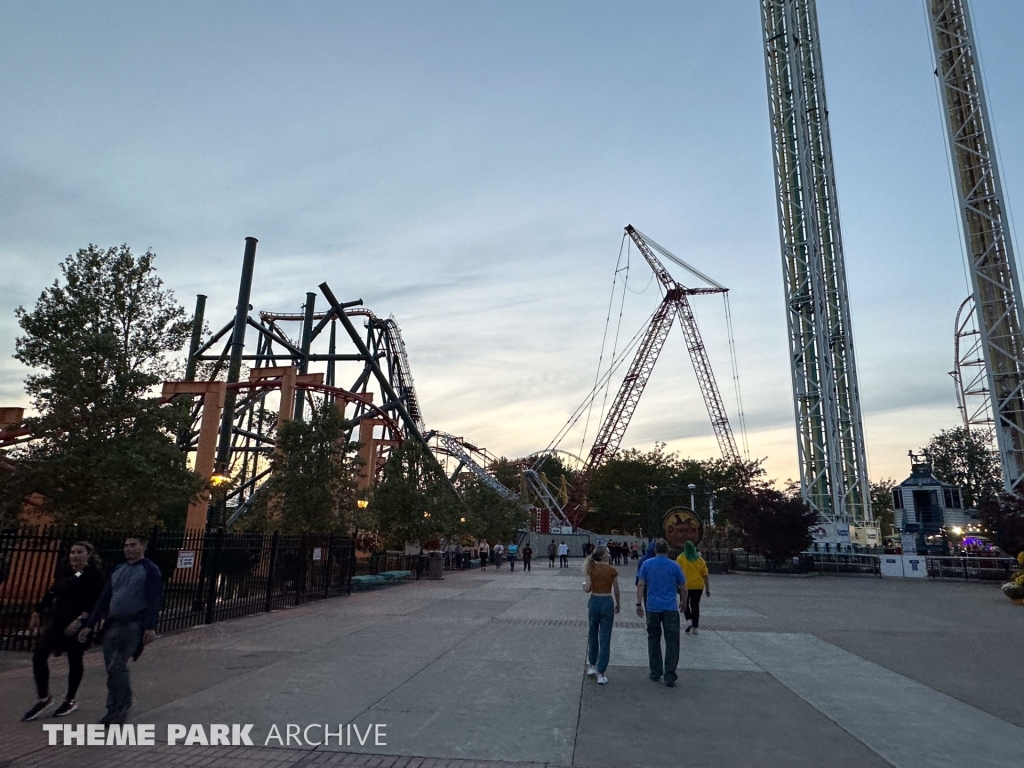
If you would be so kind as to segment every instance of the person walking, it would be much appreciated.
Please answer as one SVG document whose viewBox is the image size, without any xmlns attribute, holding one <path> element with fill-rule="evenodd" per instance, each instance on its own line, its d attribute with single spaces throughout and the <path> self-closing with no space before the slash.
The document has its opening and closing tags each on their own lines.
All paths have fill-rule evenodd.
<svg viewBox="0 0 1024 768">
<path fill-rule="evenodd" d="M 687 591 L 684 612 L 684 617 L 687 621 L 685 633 L 694 635 L 698 634 L 700 615 L 700 601 L 704 591 L 710 599 L 710 590 L 708 570 L 706 562 L 700 555 L 692 541 L 686 541 L 682 552 L 676 560 L 682 569 L 686 580 Z"/>
<path fill-rule="evenodd" d="M 463 549 L 461 542 L 456 542 L 455 546 L 453 550 L 452 567 L 453 570 L 462 569 Z"/>
<path fill-rule="evenodd" d="M 492 547 L 492 556 L 495 566 L 495 570 L 501 570 L 504 554 L 504 546 L 499 542 Z"/>
<path fill-rule="evenodd" d="M 523 562 L 523 571 L 531 571 L 531 564 L 533 553 L 532 547 L 530 545 L 528 541 L 522 550 Z"/>
<path fill-rule="evenodd" d="M 557 546 L 553 539 L 549 543 L 547 547 L 547 553 L 549 560 L 549 568 L 554 568 L 555 564 L 555 560 L 557 552 Z"/>
<path fill-rule="evenodd" d="M 479 546 L 479 553 L 481 565 L 481 570 L 486 570 L 486 566 L 490 551 L 490 547 L 487 541 L 483 539 Z"/>
<path fill-rule="evenodd" d="M 561 568 L 568 568 L 568 547 L 563 540 L 558 546 L 558 551 L 559 563 Z"/>
<path fill-rule="evenodd" d="M 510 572 L 514 572 L 515 566 L 519 552 L 519 547 L 513 540 L 506 549 L 507 556 L 510 566 Z"/>
<path fill-rule="evenodd" d="M 644 561 L 638 572 L 636 612 L 638 617 L 645 618 L 645 607 L 648 640 L 649 678 L 657 682 L 664 674 L 665 685 L 672 687 L 676 685 L 680 637 L 680 622 L 679 617 L 680 597 L 685 595 L 686 581 L 680 565 L 668 557 L 669 545 L 664 539 L 658 539 L 655 545 L 655 557 Z M 664 660 L 662 654 L 661 639 L 663 634 L 665 642 Z"/>
<path fill-rule="evenodd" d="M 78 635 L 84 621 L 90 614 L 104 589 L 105 579 L 93 546 L 84 540 L 71 545 L 66 568 L 62 567 L 55 581 L 31 615 L 29 628 L 33 631 L 40 629 L 42 615 L 48 614 L 47 623 L 37 640 L 33 655 L 33 674 L 38 700 L 22 717 L 22 722 L 35 721 L 53 702 L 49 687 L 49 656 L 66 654 L 68 661 L 68 680 L 64 700 L 53 713 L 57 718 L 69 715 L 78 708 L 75 700 L 84 672 L 83 657 L 89 642 L 79 642 Z"/>
<path fill-rule="evenodd" d="M 621 598 L 617 570 L 606 562 L 607 548 L 599 545 L 584 561 L 585 584 L 584 591 L 590 594 L 588 605 L 588 659 L 587 676 L 596 677 L 598 685 L 605 685 L 608 681 L 606 673 L 610 658 L 610 642 L 614 618 L 621 610 Z"/>
<path fill-rule="evenodd" d="M 129 658 L 136 657 L 156 636 L 155 628 L 162 602 L 162 576 L 156 564 L 144 557 L 147 541 L 144 537 L 132 537 L 125 538 L 123 547 L 125 562 L 115 568 L 105 588 L 79 634 L 79 641 L 84 643 L 92 633 L 92 629 L 101 618 L 105 618 L 103 646 L 103 654 L 107 675 L 107 712 L 99 722 L 105 725 L 124 722 L 133 702 L 128 665 Z"/>
</svg>

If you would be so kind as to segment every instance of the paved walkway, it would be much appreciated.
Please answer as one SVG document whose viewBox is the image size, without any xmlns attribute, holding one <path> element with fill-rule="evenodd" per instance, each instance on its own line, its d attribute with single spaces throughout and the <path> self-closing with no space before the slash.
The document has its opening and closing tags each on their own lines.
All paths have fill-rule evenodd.
<svg viewBox="0 0 1024 768">
<path fill-rule="evenodd" d="M 476 571 L 341 598 L 161 637 L 132 668 L 138 700 L 131 719 L 156 725 L 156 747 L 47 747 L 41 724 L 65 721 L 15 722 L 33 699 L 27 656 L 0 653 L 0 766 L 91 766 L 199 764 L 218 766 L 374 765 L 393 768 L 514 764 L 565 766 L 896 766 L 903 768 L 1024 765 L 1024 666 L 1019 662 L 1024 613 L 990 585 L 885 580 L 862 577 L 774 577 L 740 574 L 714 578 L 699 637 L 683 637 L 680 686 L 672 690 L 647 680 L 645 630 L 631 610 L 633 567 L 622 568 L 625 606 L 614 631 L 609 685 L 584 680 L 585 604 L 579 569 L 548 569 L 545 562 L 531 573 Z M 335 732 L 341 724 L 386 726 L 382 745 L 360 744 L 349 729 L 344 746 L 263 745 L 274 725 L 285 739 L 288 725 L 326 724 Z M 253 747 L 165 745 L 168 724 L 252 724 Z M 91 652 L 74 724 L 94 722 L 102 713 L 104 686 L 100 655 Z M 64 660 L 51 661 L 56 691 L 60 691 Z M 322 740 L 322 728 L 313 726 L 309 740 Z"/>
</svg>

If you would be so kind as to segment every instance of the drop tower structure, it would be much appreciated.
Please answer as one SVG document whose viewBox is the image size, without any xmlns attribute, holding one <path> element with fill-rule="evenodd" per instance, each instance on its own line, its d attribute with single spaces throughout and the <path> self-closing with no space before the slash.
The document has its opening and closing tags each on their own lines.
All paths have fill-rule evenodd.
<svg viewBox="0 0 1024 768">
<path fill-rule="evenodd" d="M 824 522 L 862 526 L 872 522 L 869 483 L 830 135 L 815 0 L 761 0 L 761 7 L 786 306 L 802 496 Z"/>
<path fill-rule="evenodd" d="M 1022 332 L 1022 303 L 1018 271 L 1008 227 L 1008 214 L 991 133 L 991 123 L 979 68 L 972 22 L 966 0 L 926 0 L 944 123 L 949 144 L 962 231 L 970 275 L 974 316 L 979 336 L 993 420 L 979 419 L 978 427 L 992 427 L 1001 462 L 1005 489 L 1012 492 L 1024 487 L 1024 336 Z M 965 425 L 969 430 L 974 422 L 965 406 Z M 984 387 L 974 386 L 977 393 L 984 394 Z"/>
</svg>

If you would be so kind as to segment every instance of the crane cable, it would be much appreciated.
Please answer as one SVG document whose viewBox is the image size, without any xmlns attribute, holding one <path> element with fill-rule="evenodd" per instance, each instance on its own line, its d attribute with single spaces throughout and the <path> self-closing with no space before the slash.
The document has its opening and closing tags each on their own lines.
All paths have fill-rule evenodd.
<svg viewBox="0 0 1024 768">
<path fill-rule="evenodd" d="M 735 396 L 737 407 L 737 415 L 740 429 L 744 458 L 749 461 L 750 457 L 746 426 L 741 391 L 731 312 L 728 291 L 722 293 L 724 303 L 728 342 Z"/>
<path fill-rule="evenodd" d="M 625 234 L 621 243 L 613 277 L 613 283 L 611 291 L 597 369 L 595 373 L 595 381 L 592 393 L 598 389 L 601 376 L 601 369 L 606 346 L 612 311 L 620 272 L 625 271 L 624 287 L 628 280 L 629 263 L 628 250 L 625 268 L 621 267 L 624 247 L 626 243 Z M 588 409 L 579 452 L 582 455 L 593 407 L 594 398 L 592 398 Z M 621 303 L 615 338 L 616 346 L 622 318 L 622 306 Z M 613 361 L 615 356 L 615 350 L 613 347 L 612 356 Z M 625 298 L 625 288 L 624 288 L 622 302 Z M 602 419 L 603 415 L 604 405 L 602 405 Z M 607 398 L 606 392 L 605 403 Z"/>
<path fill-rule="evenodd" d="M 545 454 L 557 448 L 567 434 L 578 422 L 584 412 L 607 384 L 611 377 L 629 357 L 640 342 L 654 318 L 655 310 L 620 353 L 617 359 L 613 360 L 609 367 L 598 383 L 584 399 L 545 449 L 537 454 Z"/>
</svg>

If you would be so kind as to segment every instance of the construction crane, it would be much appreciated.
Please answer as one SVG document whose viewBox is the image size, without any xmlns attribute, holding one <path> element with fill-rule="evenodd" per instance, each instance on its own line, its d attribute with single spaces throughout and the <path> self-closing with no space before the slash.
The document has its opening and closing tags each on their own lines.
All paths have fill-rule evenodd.
<svg viewBox="0 0 1024 768">
<path fill-rule="evenodd" d="M 727 293 L 727 289 L 697 270 L 629 224 L 624 231 L 644 257 L 658 281 L 663 294 L 662 302 L 652 317 L 613 402 L 592 445 L 582 468 L 576 475 L 565 512 L 575 528 L 586 514 L 585 492 L 593 472 L 617 451 L 674 322 L 678 318 L 699 385 L 723 459 L 738 463 L 741 458 L 706 350 L 688 297 L 692 295 Z M 656 252 L 686 269 L 713 287 L 690 288 L 680 284 L 670 274 L 659 259 Z"/>
<path fill-rule="evenodd" d="M 971 282 L 973 306 L 964 319 L 974 316 L 991 409 L 968 409 L 968 396 L 986 389 L 976 377 L 962 375 L 978 358 L 976 348 L 968 344 L 964 355 L 958 343 L 971 335 L 961 322 L 962 305 L 957 317 L 957 349 L 958 395 L 967 428 L 974 424 L 993 430 L 1003 469 L 1004 487 L 1009 491 L 1021 489 L 1024 478 L 1024 340 L 1022 333 L 1022 297 L 1008 224 L 1008 211 L 1004 197 L 991 132 L 991 122 L 982 85 L 971 18 L 966 0 L 928 0 L 926 4 L 935 59 L 943 116 L 953 166 L 958 205 Z"/>
<path fill-rule="evenodd" d="M 841 234 L 815 0 L 761 0 L 761 9 L 780 234 L 802 497 L 824 522 L 866 524 L 873 520 Z"/>
</svg>

